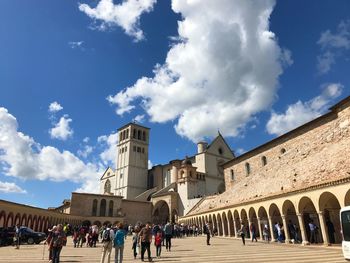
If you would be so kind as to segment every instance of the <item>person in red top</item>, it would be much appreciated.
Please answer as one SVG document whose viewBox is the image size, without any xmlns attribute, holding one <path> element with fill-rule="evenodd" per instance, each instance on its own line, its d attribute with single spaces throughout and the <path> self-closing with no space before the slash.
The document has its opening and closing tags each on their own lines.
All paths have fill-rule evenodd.
<svg viewBox="0 0 350 263">
<path fill-rule="evenodd" d="M 161 254 L 162 240 L 162 232 L 160 231 L 158 231 L 155 237 L 156 254 L 157 258 L 160 258 Z"/>
</svg>

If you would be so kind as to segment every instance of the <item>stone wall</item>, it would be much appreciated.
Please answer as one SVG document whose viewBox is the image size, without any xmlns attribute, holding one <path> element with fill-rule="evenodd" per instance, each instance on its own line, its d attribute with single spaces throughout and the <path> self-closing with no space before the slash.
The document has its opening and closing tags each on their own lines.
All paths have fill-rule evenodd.
<svg viewBox="0 0 350 263">
<path fill-rule="evenodd" d="M 350 172 L 350 125 L 350 99 L 348 98 L 332 108 L 332 111 L 294 130 L 248 152 L 229 162 L 224 165 L 226 192 L 213 199 L 209 202 L 204 202 L 196 211 L 204 211 L 210 207 L 222 207 L 256 199 L 257 200 L 268 196 L 291 192 L 300 189 L 304 189 L 320 183 L 341 179 L 349 176 Z M 246 163 L 249 163 L 250 169 L 250 174 L 248 175 L 246 169 Z M 266 165 L 262 165 L 262 156 L 266 156 Z M 232 171 L 234 175 L 234 181 L 231 177 Z"/>
<path fill-rule="evenodd" d="M 152 202 L 145 202 L 129 200 L 123 199 L 121 205 L 121 210 L 123 214 L 124 218 L 124 223 L 131 224 L 135 224 L 140 221 L 143 223 L 150 221 L 151 223 L 152 219 L 152 209 L 153 207 Z"/>
</svg>

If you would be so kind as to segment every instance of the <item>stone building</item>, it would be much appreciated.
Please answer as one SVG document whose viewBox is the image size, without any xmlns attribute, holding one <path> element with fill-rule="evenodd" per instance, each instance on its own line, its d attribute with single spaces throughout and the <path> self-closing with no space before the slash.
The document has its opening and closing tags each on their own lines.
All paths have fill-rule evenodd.
<svg viewBox="0 0 350 263">
<path fill-rule="evenodd" d="M 317 240 L 326 244 L 341 242 L 339 211 L 342 207 L 350 205 L 350 96 L 332 107 L 328 113 L 225 163 L 224 168 L 226 191 L 218 196 L 204 198 L 185 216 L 181 218 L 180 222 L 197 224 L 201 226 L 206 222 L 210 222 L 217 227 L 220 235 L 229 236 L 237 236 L 237 230 L 243 221 L 246 225 L 255 224 L 261 239 L 263 225 L 268 225 L 271 232 L 271 237 L 275 237 L 273 230 L 276 222 L 284 224 L 286 243 L 290 241 L 291 237 L 287 227 L 289 222 L 296 224 L 300 230 L 300 235 L 305 245 L 310 241 L 309 222 L 313 221 L 320 229 Z M 335 232 L 333 233 L 331 225 L 334 225 Z"/>
</svg>

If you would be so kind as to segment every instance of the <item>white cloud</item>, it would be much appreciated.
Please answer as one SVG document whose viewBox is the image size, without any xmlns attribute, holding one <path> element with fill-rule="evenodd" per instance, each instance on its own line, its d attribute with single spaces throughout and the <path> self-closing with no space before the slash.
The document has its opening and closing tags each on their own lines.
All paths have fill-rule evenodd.
<svg viewBox="0 0 350 263">
<path fill-rule="evenodd" d="M 79 149 L 77 152 L 78 155 L 82 157 L 86 158 L 92 153 L 94 148 L 93 147 L 89 145 L 86 145 L 82 148 L 84 149 Z"/>
<path fill-rule="evenodd" d="M 283 71 L 282 64 L 293 62 L 288 51 L 283 53 L 278 45 L 274 34 L 269 29 L 269 18 L 275 4 L 273 0 L 258 1 L 246 0 L 230 1 L 188 1 L 172 0 L 172 7 L 175 12 L 181 13 L 183 20 L 178 23 L 178 41 L 171 46 L 164 64 L 155 66 L 153 78 L 143 77 L 137 80 L 135 84 L 116 94 L 107 98 L 109 102 L 117 106 L 116 113 L 120 115 L 127 113 L 135 108 L 136 100 L 141 99 L 142 106 L 150 117 L 150 121 L 160 123 L 177 120 L 175 127 L 177 133 L 188 138 L 193 141 L 197 141 L 207 136 L 216 136 L 218 128 L 225 136 L 237 136 L 242 128 L 253 118 L 254 114 L 267 109 L 275 99 L 279 76 Z"/>
<path fill-rule="evenodd" d="M 90 138 L 89 137 L 85 137 L 83 140 L 84 143 L 88 143 L 90 140 Z"/>
<path fill-rule="evenodd" d="M 143 114 L 141 115 L 134 116 L 136 117 L 132 120 L 138 123 L 143 123 L 145 119 L 145 115 Z"/>
<path fill-rule="evenodd" d="M 267 130 L 269 134 L 281 135 L 321 115 L 322 115 L 329 105 L 330 102 L 341 95 L 343 87 L 344 86 L 338 83 L 334 83 L 326 86 L 323 91 L 322 94 L 306 102 L 297 101 L 295 104 L 289 105 L 285 113 L 280 113 L 272 112 L 271 116 L 266 126 Z"/>
<path fill-rule="evenodd" d="M 12 115 L 4 108 L 0 108 L 0 161 L 3 165 L 1 166 L 2 172 L 6 175 L 26 179 L 32 179 L 58 181 L 64 181 L 66 180 L 81 184 L 81 191 L 98 192 L 99 177 L 104 170 L 91 163 L 85 163 L 72 153 L 68 151 L 60 151 L 56 148 L 51 146 L 42 146 L 34 141 L 33 138 L 18 131 L 18 124 L 16 118 Z M 92 184 L 96 188 L 90 188 Z"/>
<path fill-rule="evenodd" d="M 7 193 L 28 193 L 20 187 L 18 186 L 14 183 L 4 182 L 0 181 L 0 192 Z"/>
<path fill-rule="evenodd" d="M 119 4 L 114 4 L 112 0 L 100 0 L 95 8 L 91 8 L 88 4 L 80 4 L 78 9 L 86 14 L 91 18 L 95 20 L 102 20 L 101 24 L 98 28 L 101 30 L 105 30 L 109 26 L 117 25 L 123 29 L 127 35 L 131 36 L 136 40 L 134 41 L 139 41 L 143 39 L 144 35 L 142 31 L 139 27 L 140 22 L 140 18 L 143 13 L 147 13 L 153 10 L 153 6 L 156 2 L 156 0 L 126 0 Z"/>
<path fill-rule="evenodd" d="M 345 21 L 341 21 L 337 28 L 337 32 L 333 33 L 329 30 L 322 32 L 320 38 L 317 43 L 320 45 L 322 52 L 317 58 L 317 67 L 320 74 L 324 74 L 330 71 L 332 65 L 336 63 L 336 58 L 343 56 L 345 51 L 350 50 L 350 20 Z"/>
<path fill-rule="evenodd" d="M 49 106 L 49 112 L 53 112 L 51 113 L 57 112 L 63 109 L 63 108 L 59 103 L 55 101 L 56 102 L 52 102 Z"/>
<path fill-rule="evenodd" d="M 151 169 L 153 167 L 153 163 L 149 160 L 148 161 L 148 169 Z"/>
<path fill-rule="evenodd" d="M 74 49 L 78 49 L 79 48 L 83 50 L 83 45 L 84 41 L 70 41 L 69 43 L 68 41 L 68 46 L 69 44 L 70 48 Z"/>
<path fill-rule="evenodd" d="M 105 148 L 103 152 L 99 155 L 102 161 L 105 166 L 109 166 L 115 168 L 116 168 L 117 150 L 118 136 L 118 132 L 114 132 L 116 133 L 112 133 L 109 135 L 105 135 L 98 137 L 98 143 L 102 144 Z"/>
<path fill-rule="evenodd" d="M 237 148 L 239 149 L 236 149 L 235 153 L 238 155 L 240 155 L 246 152 L 247 151 L 242 148 Z"/>
<path fill-rule="evenodd" d="M 66 140 L 73 135 L 73 130 L 69 125 L 71 121 L 72 123 L 72 119 L 67 116 L 69 115 L 64 115 L 64 116 L 60 118 L 59 123 L 58 121 L 55 125 L 49 132 L 52 138 L 63 140 Z"/>
</svg>

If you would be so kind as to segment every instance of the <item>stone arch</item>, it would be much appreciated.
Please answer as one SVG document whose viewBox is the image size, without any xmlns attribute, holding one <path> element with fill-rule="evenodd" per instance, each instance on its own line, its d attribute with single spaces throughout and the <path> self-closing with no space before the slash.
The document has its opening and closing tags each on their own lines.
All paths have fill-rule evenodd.
<svg viewBox="0 0 350 263">
<path fill-rule="evenodd" d="M 40 215 L 38 218 L 37 224 L 36 231 L 40 231 L 39 232 L 41 231 L 42 223 L 42 219 Z"/>
<path fill-rule="evenodd" d="M 5 211 L 1 211 L 0 214 L 0 227 L 6 227 L 6 215 Z"/>
<path fill-rule="evenodd" d="M 218 232 L 218 226 L 217 219 L 215 214 L 213 214 L 213 232 L 215 236 Z"/>
<path fill-rule="evenodd" d="M 345 195 L 344 200 L 344 206 L 350 206 L 350 190 L 348 190 Z"/>
<path fill-rule="evenodd" d="M 10 227 L 14 225 L 14 220 L 13 222 L 14 217 L 12 212 L 10 212 L 7 217 L 7 227 Z"/>
<path fill-rule="evenodd" d="M 220 213 L 218 213 L 217 216 L 217 221 L 218 231 L 218 235 L 221 236 L 223 235 L 223 223 Z"/>
<path fill-rule="evenodd" d="M 230 236 L 229 231 L 229 229 L 227 217 L 225 212 L 222 213 L 223 230 L 223 235 L 226 236 Z"/>
<path fill-rule="evenodd" d="M 341 233 L 340 231 L 341 227 L 339 215 L 341 207 L 340 208 L 340 203 L 336 196 L 333 194 L 329 192 L 323 192 L 320 197 L 319 202 L 319 211 L 322 212 L 324 217 L 326 230 L 328 235 L 328 239 L 329 243 L 333 244 L 337 243 L 341 243 L 342 239 Z"/>
<path fill-rule="evenodd" d="M 249 229 L 250 227 L 250 232 L 252 232 L 253 227 L 255 230 L 256 237 L 260 237 L 260 233 L 258 221 L 257 215 L 254 208 L 252 206 L 249 210 L 249 218 L 250 224 Z"/>
<path fill-rule="evenodd" d="M 32 223 L 32 225 L 33 226 L 29 227 L 35 231 L 37 230 L 37 215 L 34 215 Z"/>
<path fill-rule="evenodd" d="M 260 219 L 260 229 L 264 229 L 265 225 L 270 229 L 272 228 L 269 223 L 267 210 L 264 208 L 266 207 L 260 206 L 258 210 L 258 216 Z M 264 235 L 263 238 L 265 238 Z"/>
<path fill-rule="evenodd" d="M 230 209 L 228 212 L 228 226 L 229 236 L 235 236 L 235 234 L 234 223 L 232 213 Z"/>
<path fill-rule="evenodd" d="M 94 199 L 92 205 L 92 216 L 97 216 L 97 209 L 98 203 L 97 199 Z"/>
<path fill-rule="evenodd" d="M 106 215 L 106 199 L 102 199 L 100 203 L 100 216 L 101 216 L 105 217 Z"/>
<path fill-rule="evenodd" d="M 109 179 L 107 179 L 104 185 L 104 191 L 105 195 L 106 193 L 110 194 L 111 192 L 111 183 Z"/>
<path fill-rule="evenodd" d="M 284 217 L 285 215 L 285 220 L 287 224 L 284 229 L 289 232 L 289 236 L 291 240 L 300 241 L 301 234 L 300 231 L 300 227 L 298 218 L 294 204 L 289 200 L 285 200 L 282 206 L 282 213 Z M 295 231 L 294 225 L 297 226 L 297 231 Z"/>
<path fill-rule="evenodd" d="M 170 209 L 168 203 L 163 200 L 159 200 L 154 206 L 153 212 L 152 214 L 153 222 L 156 224 L 164 224 L 169 221 L 170 217 Z"/>
<path fill-rule="evenodd" d="M 249 228 L 248 217 L 247 213 L 245 209 L 242 209 L 241 212 L 241 221 L 239 225 L 240 228 L 242 223 L 243 224 L 244 224 L 245 229 L 247 234 L 247 238 L 250 238 L 250 233 Z"/>
<path fill-rule="evenodd" d="M 282 219 L 280 211 L 278 207 L 275 203 L 272 203 L 269 208 L 269 216 L 271 220 L 272 224 L 271 228 L 273 231 L 274 239 L 277 239 L 278 237 L 278 232 L 276 226 L 277 224 L 282 225 Z M 284 238 L 283 235 L 282 238 Z"/>
<path fill-rule="evenodd" d="M 312 222 L 320 229 L 320 223 L 318 215 L 314 204 L 312 200 L 308 197 L 305 196 L 300 199 L 298 206 L 298 210 L 301 215 L 302 213 L 302 219 L 305 229 L 307 237 L 307 239 L 311 244 L 310 239 L 310 232 L 309 223 Z M 323 242 L 322 234 L 321 231 L 317 231 L 316 236 L 317 242 Z"/>
<path fill-rule="evenodd" d="M 212 224 L 213 222 L 211 214 L 209 214 L 208 219 L 208 223 Z"/>
<path fill-rule="evenodd" d="M 31 228 L 32 224 L 33 219 L 32 221 L 32 217 L 31 213 L 28 217 L 27 223 L 27 227 Z"/>
<path fill-rule="evenodd" d="M 27 215 L 25 214 L 22 215 L 21 224 L 23 226 L 27 226 Z"/>
<path fill-rule="evenodd" d="M 21 217 L 20 213 L 17 213 L 14 220 L 14 225 L 15 225 L 19 224 L 20 226 L 21 222 Z"/>
</svg>

